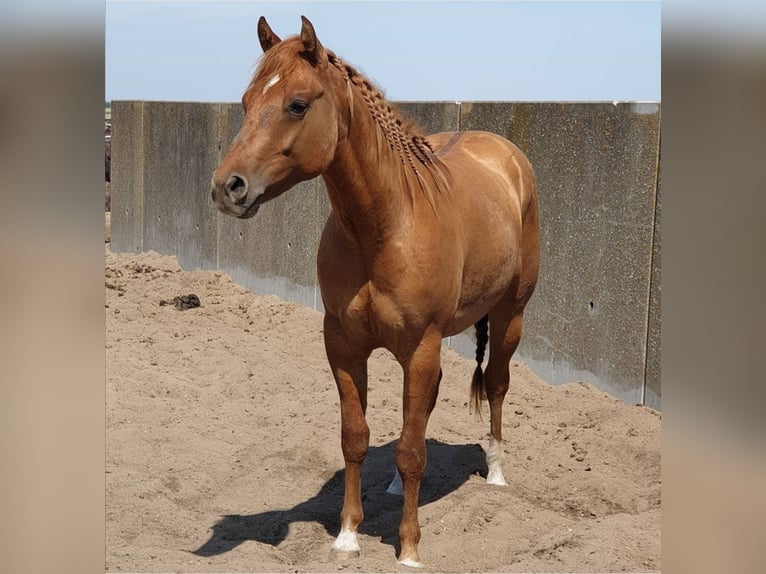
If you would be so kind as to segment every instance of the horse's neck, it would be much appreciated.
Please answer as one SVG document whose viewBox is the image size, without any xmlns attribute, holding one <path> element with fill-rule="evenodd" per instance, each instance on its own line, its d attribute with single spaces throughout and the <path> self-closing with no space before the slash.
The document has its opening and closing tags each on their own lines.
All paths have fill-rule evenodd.
<svg viewBox="0 0 766 574">
<path fill-rule="evenodd" d="M 347 137 L 339 143 L 334 160 L 329 169 L 323 174 L 332 206 L 341 224 L 347 233 L 355 237 L 364 248 L 373 249 L 381 247 L 404 226 L 409 226 L 412 214 L 411 196 L 402 184 L 401 174 L 395 170 L 402 169 L 401 163 L 385 141 L 379 153 L 375 137 L 384 138 L 382 134 L 375 135 L 377 128 L 368 111 L 357 102 Z"/>
</svg>

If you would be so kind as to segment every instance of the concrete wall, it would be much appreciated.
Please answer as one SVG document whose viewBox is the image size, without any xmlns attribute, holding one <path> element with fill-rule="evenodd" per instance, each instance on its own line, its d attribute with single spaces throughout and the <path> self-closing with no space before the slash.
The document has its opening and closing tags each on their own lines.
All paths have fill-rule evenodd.
<svg viewBox="0 0 766 574">
<path fill-rule="evenodd" d="M 654 103 L 402 103 L 398 105 L 429 132 L 476 129 L 495 132 L 512 140 L 528 154 L 537 174 L 542 226 L 541 279 L 525 316 L 525 329 L 518 355 L 544 379 L 554 384 L 576 381 L 587 381 L 625 401 L 660 408 L 660 221 L 659 154 L 660 104 Z M 112 102 L 112 248 L 115 252 L 152 250 L 177 256 L 182 266 L 222 269 L 247 288 L 260 293 L 271 293 L 321 310 L 321 300 L 316 282 L 315 257 L 321 230 L 330 208 L 321 177 L 302 184 L 262 208 L 256 218 L 242 222 L 216 212 L 210 199 L 210 176 L 242 123 L 242 108 L 237 104 L 131 102 Z M 459 351 L 473 358 L 472 331 L 446 341 Z"/>
</svg>

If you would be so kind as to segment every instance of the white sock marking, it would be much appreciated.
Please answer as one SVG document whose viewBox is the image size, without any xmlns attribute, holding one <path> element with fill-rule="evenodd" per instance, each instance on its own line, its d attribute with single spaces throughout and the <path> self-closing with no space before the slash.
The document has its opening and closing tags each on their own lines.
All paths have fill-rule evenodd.
<svg viewBox="0 0 766 574">
<path fill-rule="evenodd" d="M 499 485 L 503 486 L 507 484 L 502 471 L 502 443 L 494 439 L 491 435 L 489 441 L 489 446 L 486 457 L 487 464 L 488 468 L 487 483 L 494 485 Z"/>
<path fill-rule="evenodd" d="M 360 547 L 358 542 L 357 533 L 346 528 L 342 528 L 332 547 L 335 550 L 346 552 L 360 552 Z"/>
</svg>

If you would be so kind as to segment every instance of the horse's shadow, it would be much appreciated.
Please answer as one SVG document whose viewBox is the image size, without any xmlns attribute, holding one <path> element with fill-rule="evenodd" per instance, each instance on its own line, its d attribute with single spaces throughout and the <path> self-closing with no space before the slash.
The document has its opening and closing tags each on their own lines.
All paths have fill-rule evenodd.
<svg viewBox="0 0 766 574">
<path fill-rule="evenodd" d="M 194 554 L 207 557 L 225 553 L 250 540 L 277 546 L 287 538 L 291 524 L 297 522 L 318 522 L 334 538 L 340 529 L 339 516 L 343 501 L 344 483 L 344 470 L 339 470 L 324 485 L 315 496 L 288 509 L 268 511 L 251 515 L 226 515 L 214 525 L 211 537 Z M 365 518 L 359 529 L 360 533 L 381 538 L 382 543 L 393 545 L 398 553 L 398 527 L 401 516 L 402 498 L 385 492 L 394 475 L 395 440 L 385 445 L 370 448 L 363 467 L 362 480 L 362 496 Z M 484 452 L 478 444 L 453 445 L 427 439 L 428 464 L 421 484 L 419 506 L 433 502 L 456 490 L 474 474 L 486 477 L 487 471 Z"/>
</svg>

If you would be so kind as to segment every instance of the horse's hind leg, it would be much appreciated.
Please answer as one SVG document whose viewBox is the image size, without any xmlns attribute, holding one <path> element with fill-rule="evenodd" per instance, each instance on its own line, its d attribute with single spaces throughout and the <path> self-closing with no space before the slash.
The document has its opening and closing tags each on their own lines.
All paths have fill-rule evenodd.
<svg viewBox="0 0 766 574">
<path fill-rule="evenodd" d="M 509 365 L 511 358 L 519 343 L 522 331 L 523 317 L 521 310 L 513 309 L 503 309 L 502 305 L 490 312 L 489 360 L 484 375 L 484 386 L 490 409 L 490 437 L 487 458 L 488 473 L 487 480 L 488 484 L 502 485 L 506 484 L 502 468 L 503 449 L 502 420 L 503 403 L 509 387 Z"/>
<path fill-rule="evenodd" d="M 341 410 L 341 435 L 342 449 L 345 462 L 345 490 L 343 507 L 341 513 L 341 530 L 333 545 L 333 551 L 357 556 L 360 550 L 356 531 L 364 518 L 361 500 L 361 467 L 368 451 L 369 439 L 369 428 L 365 420 L 367 401 L 367 362 L 370 352 L 355 349 L 350 345 L 337 320 L 326 314 L 324 324 L 324 336 L 327 355 L 339 393 Z"/>
</svg>

